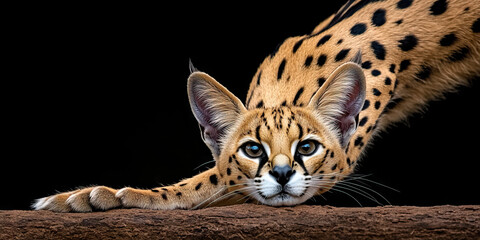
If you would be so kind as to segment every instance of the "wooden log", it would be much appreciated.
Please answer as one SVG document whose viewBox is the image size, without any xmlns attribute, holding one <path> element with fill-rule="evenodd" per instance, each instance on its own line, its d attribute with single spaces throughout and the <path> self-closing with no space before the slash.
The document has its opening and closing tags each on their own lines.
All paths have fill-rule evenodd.
<svg viewBox="0 0 480 240">
<path fill-rule="evenodd" d="M 352 208 L 339 208 L 327 206 L 309 206 L 305 205 L 278 208 L 251 204 L 216 207 L 198 210 L 172 210 L 168 211 L 135 209 L 119 209 L 102 212 L 84 213 L 55 213 L 48 211 L 0 211 L 0 239 L 168 239 L 480 239 L 480 206 L 437 206 L 429 207 L 395 206 Z"/>
</svg>

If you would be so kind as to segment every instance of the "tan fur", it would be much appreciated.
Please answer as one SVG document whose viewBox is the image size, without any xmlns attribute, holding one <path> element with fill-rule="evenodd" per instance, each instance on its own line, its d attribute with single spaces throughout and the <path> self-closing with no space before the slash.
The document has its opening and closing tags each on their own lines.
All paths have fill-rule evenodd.
<svg viewBox="0 0 480 240">
<path fill-rule="evenodd" d="M 276 206 L 300 204 L 313 196 L 327 191 L 336 183 L 352 172 L 372 137 L 393 123 L 403 120 L 414 112 L 422 110 L 430 100 L 441 98 L 445 92 L 453 91 L 457 86 L 468 84 L 468 79 L 480 75 L 480 34 L 472 31 L 474 22 L 479 21 L 480 5 L 475 1 L 448 0 L 446 11 L 431 13 L 435 0 L 413 1 L 412 5 L 402 9 L 397 7 L 399 0 L 374 2 L 366 5 L 351 16 L 324 30 L 336 16 L 331 16 L 315 28 L 311 34 L 286 39 L 276 52 L 264 60 L 251 82 L 245 106 L 231 93 L 206 73 L 193 72 L 188 82 L 189 96 L 193 111 L 204 131 L 202 136 L 214 155 L 216 166 L 198 175 L 170 186 L 146 190 L 127 188 L 117 190 L 102 186 L 86 188 L 59 194 L 37 200 L 33 208 L 63 212 L 86 212 L 121 207 L 134 207 L 154 209 L 194 208 L 243 202 L 249 200 Z M 352 118 L 342 118 L 348 112 L 341 103 L 353 95 L 358 95 L 357 101 L 365 101 L 364 109 L 360 111 L 355 125 L 348 125 Z M 276 168 L 290 169 L 290 178 L 283 188 L 288 194 L 279 192 L 279 180 L 272 171 Z M 310 141 L 319 143 L 313 155 L 298 157 L 299 145 Z M 244 151 L 246 144 L 256 144 L 264 155 L 255 159 L 248 156 Z M 385 22 L 376 27 L 372 21 L 373 14 L 380 9 L 385 10 Z M 416 42 L 411 49 L 401 47 L 404 37 L 414 35 Z M 360 23 L 366 24 L 365 32 L 355 35 L 351 33 L 353 26 Z M 372 42 L 379 43 L 385 50 L 385 56 L 378 56 L 374 51 Z M 441 40 L 450 34 L 455 34 L 453 44 L 442 47 Z M 364 70 L 354 63 L 348 63 L 360 51 Z M 344 57 L 335 61 L 341 50 L 349 49 Z M 347 125 L 340 127 L 338 119 L 345 120 Z M 320 45 L 319 43 L 326 35 L 332 36 Z M 355 0 L 346 11 L 360 2 Z M 378 70 L 380 74 L 374 77 L 374 70 Z M 348 141 L 341 145 L 341 137 Z M 264 159 L 266 164 L 260 165 L 260 159 Z"/>
</svg>

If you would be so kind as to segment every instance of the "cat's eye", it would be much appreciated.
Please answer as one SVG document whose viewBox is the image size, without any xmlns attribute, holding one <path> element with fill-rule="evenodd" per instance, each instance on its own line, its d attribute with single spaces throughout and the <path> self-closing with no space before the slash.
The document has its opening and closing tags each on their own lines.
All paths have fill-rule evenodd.
<svg viewBox="0 0 480 240">
<path fill-rule="evenodd" d="M 310 156 L 314 154 L 317 150 L 319 142 L 312 140 L 306 140 L 301 142 L 297 145 L 297 153 L 298 153 L 305 156 Z"/>
<path fill-rule="evenodd" d="M 244 144 L 243 144 L 241 148 L 244 153 L 247 157 L 253 158 L 257 158 L 261 157 L 264 153 L 263 147 L 259 144 L 254 142 L 248 142 Z"/>
</svg>

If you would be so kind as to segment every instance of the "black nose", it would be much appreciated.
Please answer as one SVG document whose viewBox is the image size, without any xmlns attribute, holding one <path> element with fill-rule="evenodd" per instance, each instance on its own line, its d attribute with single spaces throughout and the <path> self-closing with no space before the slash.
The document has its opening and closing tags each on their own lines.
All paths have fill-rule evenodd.
<svg viewBox="0 0 480 240">
<path fill-rule="evenodd" d="M 276 166 L 272 169 L 274 170 L 269 172 L 277 181 L 277 182 L 283 186 L 288 182 L 290 178 L 293 174 L 292 168 L 288 165 L 284 165 L 280 166 Z"/>
</svg>

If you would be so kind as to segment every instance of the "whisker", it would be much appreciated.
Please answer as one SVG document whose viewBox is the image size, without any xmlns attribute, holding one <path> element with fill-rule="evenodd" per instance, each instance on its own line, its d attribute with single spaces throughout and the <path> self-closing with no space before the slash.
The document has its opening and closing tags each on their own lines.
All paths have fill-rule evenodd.
<svg viewBox="0 0 480 240">
<path fill-rule="evenodd" d="M 258 192 L 257 190 L 255 191 L 253 191 L 247 195 L 246 195 L 238 200 L 236 201 L 238 202 L 245 199 L 250 198 L 252 198 L 250 197 Z"/>
<path fill-rule="evenodd" d="M 380 205 L 385 205 L 376 198 L 379 197 L 383 201 L 391 205 L 387 198 L 377 191 L 373 189 L 367 183 L 371 183 L 378 186 L 392 190 L 396 192 L 400 192 L 393 188 L 383 184 L 367 178 L 373 174 L 361 175 L 358 174 L 348 175 L 337 173 L 327 173 L 329 174 L 324 174 L 313 176 L 311 182 L 306 185 L 320 188 L 325 187 L 331 187 L 332 192 L 338 192 L 347 195 L 353 199 L 361 206 L 358 200 L 348 193 L 348 191 L 357 194 L 370 200 Z M 339 176 L 343 178 L 342 180 L 338 180 L 335 178 L 332 179 L 333 176 Z M 323 194 L 319 196 L 323 196 Z"/>
<path fill-rule="evenodd" d="M 358 178 L 359 180 L 363 180 L 374 184 L 388 189 L 399 193 L 400 191 L 394 188 L 390 187 L 386 185 L 375 181 L 367 178 Z"/>
<path fill-rule="evenodd" d="M 360 207 L 363 207 L 363 205 L 354 197 L 348 193 L 344 191 L 337 189 L 333 188 L 329 190 L 334 191 L 336 191 L 340 193 L 342 193 L 348 196 L 354 200 L 358 203 Z"/>
<path fill-rule="evenodd" d="M 352 192 L 360 195 L 378 204 L 383 206 L 383 204 L 381 203 L 374 197 L 368 193 L 362 190 L 356 189 L 352 187 L 354 186 L 342 186 L 341 184 L 337 184 L 334 188 L 340 188 L 340 189 L 352 191 Z"/>
<path fill-rule="evenodd" d="M 370 179 L 367 178 L 371 176 L 374 174 L 359 175 L 361 174 L 354 174 L 349 176 L 345 179 L 342 181 L 353 181 L 357 180 L 362 181 L 362 180 L 388 189 L 396 192 L 400 192 L 400 191 L 396 189 L 386 185 Z"/>
<path fill-rule="evenodd" d="M 193 169 L 194 171 L 210 163 L 215 162 L 215 160 L 210 160 L 212 161 L 208 161 L 199 165 L 199 166 Z"/>
<path fill-rule="evenodd" d="M 200 203 L 191 208 L 190 209 L 190 210 L 194 210 L 197 209 L 204 204 L 221 192 L 226 190 L 226 188 L 225 187 L 221 187 L 220 190 L 219 190 L 213 194 L 208 198 Z"/>
<path fill-rule="evenodd" d="M 360 190 L 360 188 L 362 188 L 366 190 L 370 191 L 380 197 L 387 202 L 388 205 L 391 205 L 390 201 L 381 194 L 378 192 L 366 186 L 352 182 L 341 182 L 340 185 L 342 184 L 346 185 L 350 185 L 352 187 L 358 187 L 355 189 Z M 364 190 L 363 192 L 365 192 Z M 382 203 L 381 205 L 383 205 Z"/>
<path fill-rule="evenodd" d="M 220 196 L 216 199 L 209 203 L 206 207 L 208 207 L 213 204 L 226 199 L 230 198 L 230 197 L 235 195 L 242 191 L 254 188 L 256 187 L 250 186 L 246 186 L 244 187 L 234 191 L 229 192 L 221 196 Z M 242 184 L 237 184 L 237 186 L 244 185 Z M 234 185 L 230 186 L 233 187 Z"/>
</svg>

